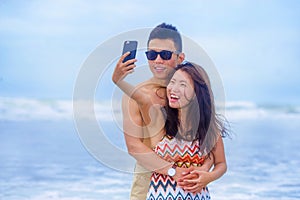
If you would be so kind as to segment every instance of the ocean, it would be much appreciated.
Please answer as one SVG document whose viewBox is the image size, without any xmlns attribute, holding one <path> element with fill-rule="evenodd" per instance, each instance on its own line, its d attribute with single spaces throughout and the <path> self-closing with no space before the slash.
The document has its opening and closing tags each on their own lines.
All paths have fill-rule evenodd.
<svg viewBox="0 0 300 200">
<path fill-rule="evenodd" d="M 122 162 L 120 156 L 112 154 L 108 156 L 115 162 L 111 165 L 99 160 L 82 140 L 73 118 L 71 101 L 7 98 L 1 97 L 0 102 L 0 200 L 81 200 L 116 199 L 129 199 L 132 176 L 132 167 L 134 163 L 126 164 Z M 208 185 L 212 198 L 216 200 L 248 200 L 252 199 L 279 200 L 277 199 L 288 200 L 300 199 L 300 154 L 299 150 L 300 138 L 300 107 L 288 105 L 257 105 L 251 102 L 229 102 L 226 107 L 226 116 L 231 124 L 232 133 L 231 138 L 224 139 L 228 168 L 227 172 L 223 177 Z M 98 102 L 95 108 L 97 118 L 107 140 L 120 151 L 127 152 L 120 128 L 107 115 L 108 111 L 105 103 Z M 110 151 L 102 151 L 107 155 Z"/>
</svg>

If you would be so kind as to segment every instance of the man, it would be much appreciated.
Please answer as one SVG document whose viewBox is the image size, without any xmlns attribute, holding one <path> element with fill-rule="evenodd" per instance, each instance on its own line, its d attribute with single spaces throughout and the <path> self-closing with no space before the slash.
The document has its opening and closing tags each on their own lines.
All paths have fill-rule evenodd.
<svg viewBox="0 0 300 200">
<path fill-rule="evenodd" d="M 146 195 L 148 190 L 152 171 L 167 175 L 171 175 L 175 180 L 179 180 L 186 173 L 192 169 L 177 168 L 174 173 L 172 162 L 168 162 L 159 157 L 152 149 L 164 134 L 164 121 L 161 112 L 154 107 L 149 107 L 139 104 L 128 96 L 124 95 L 122 105 L 124 135 L 128 151 L 137 161 L 131 192 L 130 200 L 137 200 L 146 199 Z M 177 65 L 183 62 L 185 56 L 182 50 L 182 40 L 180 34 L 174 26 L 163 23 L 153 29 L 149 36 L 146 55 L 148 60 L 149 67 L 154 77 L 138 85 L 139 89 L 145 90 L 152 102 L 152 105 L 158 105 L 163 106 L 166 104 L 165 99 L 165 88 L 174 69 Z M 124 87 L 124 84 L 118 84 L 120 77 L 124 77 L 129 73 L 133 73 L 135 58 L 124 63 L 121 61 L 130 53 L 125 53 L 118 62 L 112 78 L 115 83 L 120 87 Z M 211 164 L 202 167 L 208 171 Z"/>
</svg>

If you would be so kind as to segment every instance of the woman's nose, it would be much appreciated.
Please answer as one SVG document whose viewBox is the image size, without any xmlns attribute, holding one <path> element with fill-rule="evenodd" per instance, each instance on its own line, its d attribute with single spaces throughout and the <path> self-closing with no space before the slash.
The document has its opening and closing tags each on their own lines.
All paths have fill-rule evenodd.
<svg viewBox="0 0 300 200">
<path fill-rule="evenodd" d="M 177 84 L 173 84 L 170 89 L 171 89 L 171 92 L 177 92 L 178 90 L 178 85 Z"/>
</svg>

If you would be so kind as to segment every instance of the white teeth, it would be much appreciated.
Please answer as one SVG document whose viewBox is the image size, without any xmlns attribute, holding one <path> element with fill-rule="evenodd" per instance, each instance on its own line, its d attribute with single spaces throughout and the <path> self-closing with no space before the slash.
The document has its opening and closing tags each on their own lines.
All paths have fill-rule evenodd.
<svg viewBox="0 0 300 200">
<path fill-rule="evenodd" d="M 170 97 L 173 98 L 179 99 L 179 97 L 173 94 L 171 94 Z"/>
<path fill-rule="evenodd" d="M 156 70 L 164 70 L 166 68 L 162 67 L 155 67 Z"/>
</svg>

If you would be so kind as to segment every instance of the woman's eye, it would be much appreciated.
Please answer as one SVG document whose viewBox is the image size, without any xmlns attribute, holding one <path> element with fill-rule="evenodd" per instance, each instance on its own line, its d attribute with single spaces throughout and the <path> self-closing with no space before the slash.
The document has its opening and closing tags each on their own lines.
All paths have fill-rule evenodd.
<svg viewBox="0 0 300 200">
<path fill-rule="evenodd" d="M 186 84 L 182 84 L 184 83 L 180 84 L 181 87 L 186 87 Z"/>
</svg>

